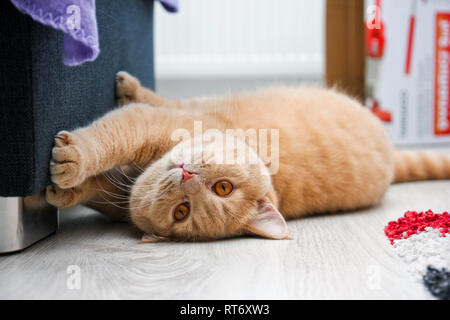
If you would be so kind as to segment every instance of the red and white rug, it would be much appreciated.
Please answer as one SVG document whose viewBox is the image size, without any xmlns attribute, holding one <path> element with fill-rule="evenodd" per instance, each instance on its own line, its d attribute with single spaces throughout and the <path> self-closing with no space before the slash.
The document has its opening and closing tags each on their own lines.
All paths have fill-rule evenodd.
<svg viewBox="0 0 450 320">
<path fill-rule="evenodd" d="M 428 288 L 432 295 L 440 299 L 450 299 L 450 218 L 448 211 L 437 215 L 430 210 L 426 212 L 419 212 L 409 211 L 396 221 L 390 221 L 384 230 L 398 256 L 403 259 L 407 266 L 407 270 L 419 281 L 423 281 L 424 285 Z"/>
</svg>

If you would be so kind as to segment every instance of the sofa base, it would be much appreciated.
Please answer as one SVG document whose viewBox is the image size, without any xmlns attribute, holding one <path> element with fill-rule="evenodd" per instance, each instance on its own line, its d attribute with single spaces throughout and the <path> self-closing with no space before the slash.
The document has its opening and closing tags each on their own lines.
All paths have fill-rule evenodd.
<svg viewBox="0 0 450 320">
<path fill-rule="evenodd" d="M 58 210 L 46 203 L 43 192 L 35 195 L 26 197 L 0 197 L 0 253 L 8 253 L 22 250 L 40 240 L 55 232 L 58 227 Z"/>
</svg>

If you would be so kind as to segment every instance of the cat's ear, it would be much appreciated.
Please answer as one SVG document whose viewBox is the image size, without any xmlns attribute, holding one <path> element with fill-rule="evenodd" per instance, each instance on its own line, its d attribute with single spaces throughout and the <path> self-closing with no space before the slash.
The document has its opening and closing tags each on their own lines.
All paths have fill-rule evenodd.
<svg viewBox="0 0 450 320">
<path fill-rule="evenodd" d="M 139 244 L 152 243 L 168 241 L 167 238 L 152 234 L 147 234 L 145 233 L 142 237 L 140 241 L 138 242 Z"/>
<path fill-rule="evenodd" d="M 270 201 L 267 197 L 266 197 L 258 202 L 258 214 L 254 217 L 247 223 L 246 230 L 253 234 L 272 239 L 286 239 L 288 236 L 288 231 L 286 221 L 278 210 Z"/>
</svg>

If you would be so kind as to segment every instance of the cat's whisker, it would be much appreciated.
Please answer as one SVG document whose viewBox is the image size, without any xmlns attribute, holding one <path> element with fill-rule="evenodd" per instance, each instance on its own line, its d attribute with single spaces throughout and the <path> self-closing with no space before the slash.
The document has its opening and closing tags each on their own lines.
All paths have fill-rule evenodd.
<svg viewBox="0 0 450 320">
<path fill-rule="evenodd" d="M 140 206 L 136 206 L 132 207 L 128 206 L 124 207 L 119 205 L 122 204 L 128 204 L 131 202 L 127 201 L 113 201 L 106 199 L 103 195 L 102 198 L 106 201 L 101 201 L 91 200 L 88 202 L 99 204 L 109 204 L 121 209 L 126 210 L 132 210 L 145 208 L 150 206 L 151 204 L 152 203 L 148 203 L 144 205 Z"/>
<path fill-rule="evenodd" d="M 90 201 L 96 203 L 109 204 L 129 204 L 129 201 L 111 201 L 105 198 L 103 199 L 106 201 L 98 201 L 92 200 Z"/>
<path fill-rule="evenodd" d="M 124 171 L 122 166 L 121 166 L 117 169 L 118 168 L 114 168 L 127 179 L 130 183 L 134 184 L 136 180 L 136 179 L 130 176 Z"/>
<path fill-rule="evenodd" d="M 107 201 L 100 201 L 90 200 L 91 203 L 100 204 L 104 204 L 111 205 L 118 208 L 123 210 L 127 210 L 128 212 L 129 208 L 130 207 L 124 207 L 116 204 L 116 203 L 109 201 L 106 199 L 105 200 Z"/>
<path fill-rule="evenodd" d="M 122 195 L 111 192 L 104 189 L 97 189 L 95 190 L 106 194 L 114 198 L 121 199 L 129 199 L 129 197 L 127 196 Z"/>
<path fill-rule="evenodd" d="M 105 179 L 114 186 L 118 189 L 125 192 L 129 193 L 129 192 L 131 188 L 130 186 L 116 181 L 110 175 L 110 173 L 106 172 L 104 174 Z M 125 187 L 126 189 L 122 188 Z"/>
<path fill-rule="evenodd" d="M 129 203 L 130 201 L 130 197 L 128 196 L 123 195 L 114 193 L 106 190 L 104 189 L 97 189 L 95 190 L 106 194 L 114 198 L 116 198 L 120 200 L 127 200 Z M 147 199 L 147 197 L 145 196 L 142 196 L 138 197 L 134 197 L 134 199 L 139 200 L 143 199 Z"/>
<path fill-rule="evenodd" d="M 126 195 L 115 193 L 111 191 L 106 190 L 104 187 L 102 187 L 101 183 L 99 183 L 97 178 L 96 177 L 97 182 L 97 186 L 101 188 L 96 188 L 96 191 L 99 191 L 100 194 L 105 194 L 109 195 L 110 197 L 115 198 L 120 200 L 124 200 L 129 201 L 129 197 Z M 105 197 L 102 195 L 103 199 Z"/>
<path fill-rule="evenodd" d="M 141 172 L 144 172 L 145 170 L 145 169 L 141 167 L 137 164 L 134 162 L 130 164 L 132 165 Z"/>
<path fill-rule="evenodd" d="M 119 178 L 113 175 L 111 171 L 107 172 L 107 173 L 112 180 L 113 180 L 119 185 L 123 186 L 127 188 L 130 188 L 130 184 L 124 182 L 119 180 Z M 125 173 L 121 173 L 117 168 L 113 168 L 113 170 L 114 170 L 123 176 L 124 174 Z M 133 181 L 132 183 L 134 183 Z"/>
<path fill-rule="evenodd" d="M 118 189 L 122 191 L 128 192 L 128 190 L 127 189 L 123 189 L 120 185 L 115 182 L 117 181 L 114 181 L 108 172 L 105 172 L 104 174 L 104 178 L 111 184 Z"/>
</svg>

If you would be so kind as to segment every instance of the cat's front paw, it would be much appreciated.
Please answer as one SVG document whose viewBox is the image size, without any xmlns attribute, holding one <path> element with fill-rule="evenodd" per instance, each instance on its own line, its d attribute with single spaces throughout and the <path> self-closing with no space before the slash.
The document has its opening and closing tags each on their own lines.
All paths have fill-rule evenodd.
<svg viewBox="0 0 450 320">
<path fill-rule="evenodd" d="M 86 177 L 86 173 L 84 169 L 85 161 L 86 156 L 83 151 L 83 143 L 75 134 L 64 131 L 60 131 L 55 138 L 55 146 L 52 151 L 52 159 L 50 163 L 50 167 L 51 179 L 54 184 L 63 189 L 74 187 L 82 183 Z"/>
<path fill-rule="evenodd" d="M 140 85 L 139 81 L 128 73 L 124 71 L 119 71 L 116 76 L 116 97 L 117 101 L 120 106 L 125 105 L 129 103 L 137 101 L 137 92 Z"/>
<path fill-rule="evenodd" d="M 71 207 L 79 203 L 82 193 L 82 191 L 76 188 L 62 189 L 55 185 L 52 185 L 47 187 L 45 195 L 46 197 L 46 201 L 50 204 L 58 208 L 64 208 Z"/>
</svg>

